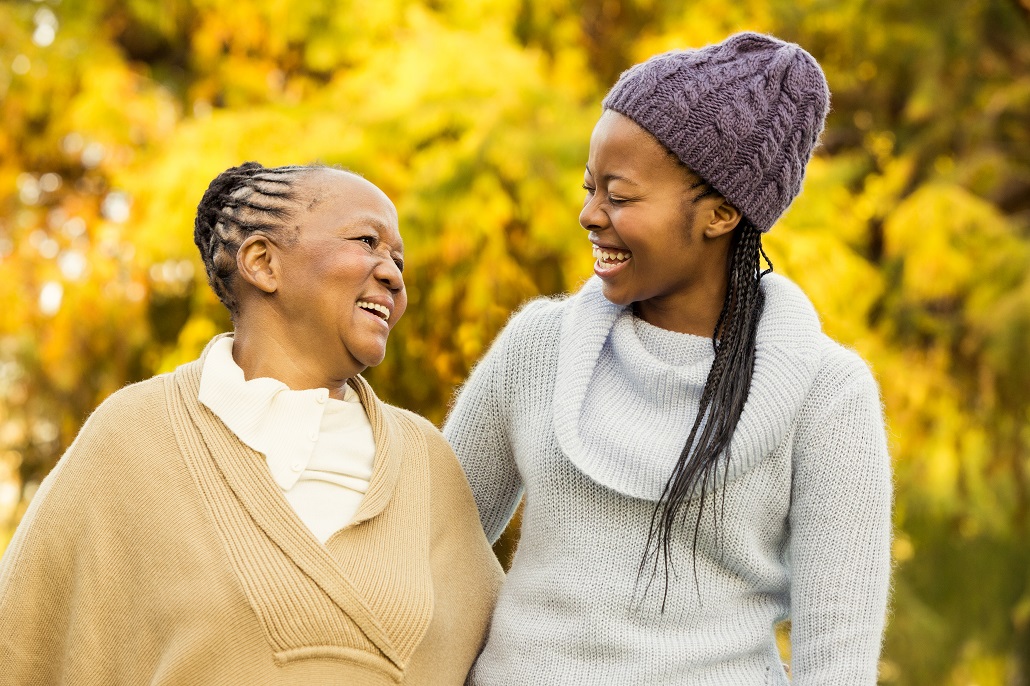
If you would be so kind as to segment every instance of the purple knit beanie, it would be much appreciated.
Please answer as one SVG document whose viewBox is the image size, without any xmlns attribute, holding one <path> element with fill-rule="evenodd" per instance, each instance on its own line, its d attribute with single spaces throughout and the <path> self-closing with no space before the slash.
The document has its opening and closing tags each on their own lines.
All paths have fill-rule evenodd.
<svg viewBox="0 0 1030 686">
<path fill-rule="evenodd" d="M 815 59 L 798 45 L 760 34 L 746 32 L 733 35 L 722 42 L 694 50 L 678 50 L 659 54 L 625 71 L 603 101 L 603 107 L 625 115 L 646 130 L 731 203 L 760 231 L 767 232 L 800 192 L 805 169 L 823 128 L 829 105 L 829 91 L 824 74 Z"/>
</svg>

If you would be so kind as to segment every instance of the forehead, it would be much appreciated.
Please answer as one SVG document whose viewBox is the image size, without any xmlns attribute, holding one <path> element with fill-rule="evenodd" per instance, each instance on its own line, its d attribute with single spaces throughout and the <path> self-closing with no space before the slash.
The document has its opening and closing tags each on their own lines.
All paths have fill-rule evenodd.
<svg viewBox="0 0 1030 686">
<path fill-rule="evenodd" d="M 664 152 L 664 148 L 645 130 L 629 118 L 612 110 L 606 110 L 598 120 L 592 132 L 591 139 L 591 152 L 609 147 L 644 147 L 646 152 Z"/>
<path fill-rule="evenodd" d="M 333 169 L 326 168 L 313 170 L 300 179 L 301 201 L 307 211 L 303 217 L 298 217 L 301 225 L 334 225 L 340 227 L 351 225 L 369 225 L 379 230 L 394 233 L 399 242 L 398 217 L 394 204 L 380 189 L 370 182 L 352 173 Z"/>
<path fill-rule="evenodd" d="M 648 132 L 627 117 L 612 110 L 606 110 L 596 124 L 591 135 L 588 165 L 590 172 L 594 174 L 667 172 L 676 169 L 680 172 L 675 175 L 680 178 L 684 170 L 674 156 Z"/>
</svg>

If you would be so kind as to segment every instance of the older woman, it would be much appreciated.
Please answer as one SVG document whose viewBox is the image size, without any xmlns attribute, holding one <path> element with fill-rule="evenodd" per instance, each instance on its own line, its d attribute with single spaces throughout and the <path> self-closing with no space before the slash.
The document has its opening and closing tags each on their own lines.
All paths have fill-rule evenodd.
<svg viewBox="0 0 1030 686">
<path fill-rule="evenodd" d="M 0 564 L 0 660 L 4 678 L 18 684 L 460 684 L 479 651 L 502 573 L 481 530 L 474 501 L 459 464 L 438 431 L 423 418 L 381 403 L 359 373 L 383 359 L 389 332 L 404 312 L 403 249 L 395 207 L 377 187 L 350 173 L 322 167 L 265 167 L 249 163 L 226 171 L 212 182 L 198 208 L 195 235 L 212 286 L 233 317 L 234 333 L 214 338 L 198 360 L 115 393 L 97 409 L 39 490 Z"/>
</svg>

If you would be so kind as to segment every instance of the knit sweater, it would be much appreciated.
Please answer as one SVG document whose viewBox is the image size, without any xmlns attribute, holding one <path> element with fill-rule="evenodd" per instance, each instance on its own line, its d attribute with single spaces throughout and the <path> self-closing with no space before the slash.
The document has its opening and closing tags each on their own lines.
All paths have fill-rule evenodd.
<svg viewBox="0 0 1030 686">
<path fill-rule="evenodd" d="M 201 374 L 199 401 L 213 412 L 243 443 L 264 455 L 269 471 L 289 505 L 322 544 L 338 530 L 351 521 L 367 492 L 374 464 L 375 446 L 372 427 L 357 394 L 349 384 L 342 388 L 343 400 L 332 399 L 327 388 L 293 390 L 277 379 L 258 377 L 248 380 L 232 356 L 234 337 L 225 335 L 211 342 Z"/>
<path fill-rule="evenodd" d="M 878 389 L 865 363 L 822 333 L 814 309 L 799 288 L 784 278 L 771 274 L 762 280 L 767 305 L 759 324 L 753 380 L 744 410 L 705 504 L 696 541 L 698 498 L 691 501 L 671 542 L 672 565 L 663 612 L 664 575 L 639 574 L 652 514 L 690 429 L 713 357 L 711 340 L 669 332 L 635 321 L 632 313 L 603 299 L 597 278 L 568 300 L 536 300 L 515 316 L 468 379 L 443 429 L 470 479 L 487 537 L 497 539 L 525 491 L 520 543 L 494 613 L 489 639 L 469 678 L 476 685 L 673 684 L 743 686 L 789 683 L 775 644 L 774 623 L 791 617 L 793 684 L 874 685 L 885 613 L 889 572 L 891 476 Z"/>
<path fill-rule="evenodd" d="M 462 471 L 440 433 L 425 419 L 380 402 L 361 377 L 352 380 L 373 427 L 377 450 L 369 490 L 353 520 L 321 545 L 283 498 L 261 455 L 245 445 L 198 400 L 201 360 L 116 392 L 93 413 L 61 461 L 41 485 L 0 564 L 0 682 L 10 684 L 299 685 L 461 684 L 480 648 L 502 574 L 476 518 L 475 505 Z"/>
</svg>

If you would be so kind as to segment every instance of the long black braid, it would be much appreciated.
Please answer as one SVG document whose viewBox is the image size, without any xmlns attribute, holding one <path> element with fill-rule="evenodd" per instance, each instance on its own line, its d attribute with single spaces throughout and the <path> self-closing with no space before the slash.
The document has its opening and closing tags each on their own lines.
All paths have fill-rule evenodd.
<svg viewBox="0 0 1030 686">
<path fill-rule="evenodd" d="M 233 291 L 233 280 L 237 270 L 237 253 L 242 242 L 254 232 L 279 233 L 284 240 L 294 240 L 297 235 L 288 233 L 286 222 L 291 217 L 299 197 L 295 185 L 301 174 L 316 168 L 311 166 L 288 166 L 267 168 L 256 162 L 248 162 L 223 172 L 211 182 L 198 205 L 194 231 L 194 240 L 200 251 L 209 283 L 217 296 L 234 318 L 238 313 L 238 303 Z"/>
<path fill-rule="evenodd" d="M 698 412 L 689 435 L 653 513 L 640 572 L 642 576 L 649 561 L 654 561 L 647 587 L 656 575 L 660 560 L 664 571 L 663 612 L 668 594 L 669 574 L 672 567 L 671 546 L 677 522 L 687 504 L 694 498 L 698 497 L 698 514 L 694 523 L 693 550 L 695 586 L 699 588 L 697 580 L 697 549 L 706 496 L 714 490 L 720 458 L 725 454 L 723 470 L 728 470 L 730 443 L 748 395 L 753 374 L 758 323 L 764 307 L 764 295 L 760 288 L 760 278 L 772 270 L 772 265 L 761 244 L 761 232 L 743 216 L 734 231 L 732 250 L 728 266 L 728 288 L 713 334 L 714 360 L 702 392 Z M 693 202 L 718 193 L 700 180 L 692 188 L 703 188 Z M 768 265 L 767 271 L 760 268 L 763 257 Z M 712 508 L 713 524 L 717 524 L 716 509 Z"/>
</svg>

